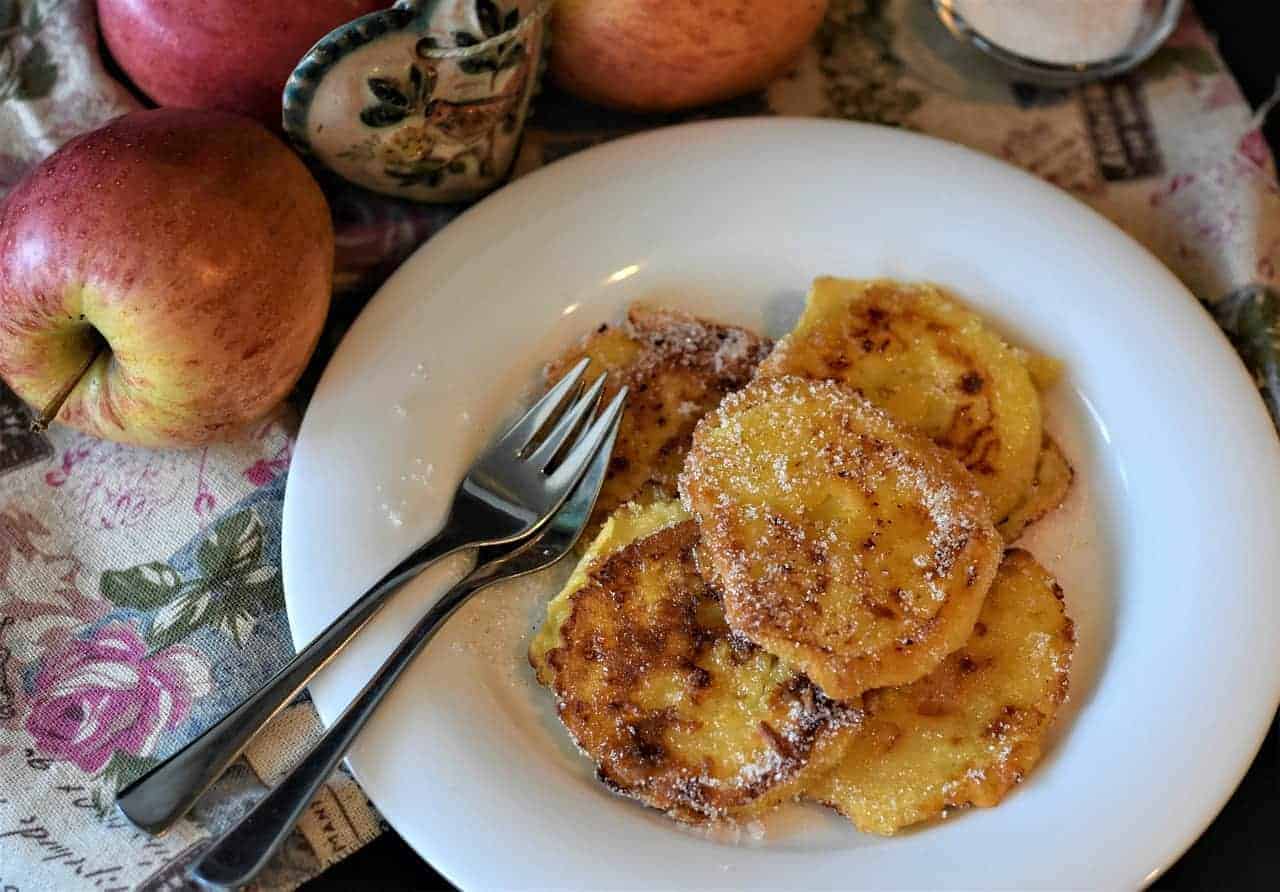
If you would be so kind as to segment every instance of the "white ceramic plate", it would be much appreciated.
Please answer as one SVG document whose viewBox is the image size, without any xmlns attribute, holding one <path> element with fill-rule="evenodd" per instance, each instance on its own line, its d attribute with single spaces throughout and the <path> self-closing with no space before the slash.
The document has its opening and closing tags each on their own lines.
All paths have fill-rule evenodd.
<svg viewBox="0 0 1280 892">
<path fill-rule="evenodd" d="M 814 120 L 742 120 L 662 130 L 591 150 L 520 180 L 472 209 L 408 260 L 369 305 L 330 364 L 304 420 L 290 475 L 284 514 L 284 579 L 294 639 L 305 643 L 387 567 L 439 525 L 452 487 L 483 442 L 529 393 L 542 360 L 642 296 L 780 335 L 798 314 L 807 285 L 816 273 L 929 279 L 948 285 L 1020 340 L 1064 359 L 1070 371 L 1049 402 L 1049 424 L 1078 468 L 1078 484 L 1066 508 L 1028 538 L 1029 548 L 1061 578 L 1080 639 L 1069 702 L 1045 761 L 1004 803 L 891 839 L 868 836 L 817 808 L 796 806 L 736 836 L 700 835 L 604 790 L 555 721 L 551 698 L 533 683 L 524 656 L 528 636 L 564 570 L 484 595 L 455 617 L 390 697 L 351 753 L 350 765 L 386 818 L 434 866 L 463 888 L 1137 887 L 1169 865 L 1213 818 L 1249 765 L 1280 697 L 1280 451 L 1274 431 L 1245 370 L 1205 313 L 1167 270 L 1113 225 L 1056 189 L 971 151 L 901 131 Z M 458 561 L 413 583 L 311 688 L 321 715 L 331 720 L 458 566 Z"/>
</svg>

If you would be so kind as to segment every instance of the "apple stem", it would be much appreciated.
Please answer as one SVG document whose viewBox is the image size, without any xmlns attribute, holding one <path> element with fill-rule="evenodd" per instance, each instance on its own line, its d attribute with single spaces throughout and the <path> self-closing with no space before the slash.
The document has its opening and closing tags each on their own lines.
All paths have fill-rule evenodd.
<svg viewBox="0 0 1280 892">
<path fill-rule="evenodd" d="M 31 431 L 38 433 L 45 431 L 58 414 L 68 397 L 106 348 L 106 344 L 99 344 L 96 350 L 90 354 L 78 369 L 59 389 L 31 424 Z"/>
</svg>

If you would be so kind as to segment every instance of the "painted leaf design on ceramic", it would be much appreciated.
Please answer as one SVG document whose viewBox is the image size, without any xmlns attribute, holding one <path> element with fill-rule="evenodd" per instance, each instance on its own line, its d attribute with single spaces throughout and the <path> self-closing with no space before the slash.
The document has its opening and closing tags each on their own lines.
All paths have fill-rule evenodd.
<svg viewBox="0 0 1280 892">
<path fill-rule="evenodd" d="M 362 122 L 368 126 L 377 128 L 389 126 L 399 122 L 407 116 L 405 112 L 392 106 L 378 105 L 363 109 L 360 116 Z"/>
<path fill-rule="evenodd" d="M 515 67 L 525 58 L 526 52 L 524 44 L 518 40 L 496 48 L 488 54 L 474 58 L 465 59 L 459 62 L 459 68 L 467 74 L 480 74 L 488 71 L 495 76 L 500 72 Z"/>
<path fill-rule="evenodd" d="M 529 51 L 522 38 L 501 39 L 476 55 L 453 62 L 439 60 L 430 54 L 441 47 L 436 37 L 424 36 L 414 43 L 415 60 L 402 78 L 380 76 L 366 81 L 371 103 L 360 112 L 363 123 L 376 130 L 389 130 L 361 149 L 363 158 L 382 160 L 382 175 L 406 187 L 439 187 L 447 176 L 464 175 L 471 169 L 486 177 L 496 171 L 493 158 L 498 132 L 511 133 L 519 124 L 518 110 L 530 76 Z M 505 11 L 493 0 L 476 0 L 475 13 L 483 33 L 453 32 L 454 47 L 474 47 L 520 24 L 519 7 Z M 475 98 L 457 99 L 433 95 L 439 78 L 438 66 L 452 64 L 464 74 L 487 79 Z M 499 86 L 499 76 L 504 72 L 511 72 Z"/>
<path fill-rule="evenodd" d="M 410 98 L 404 94 L 393 81 L 385 78 L 371 77 L 367 82 L 371 93 L 381 102 L 405 109 L 409 108 Z"/>
<path fill-rule="evenodd" d="M 408 68 L 403 82 L 384 77 L 371 77 L 366 80 L 366 85 L 375 102 L 361 110 L 360 118 L 368 127 L 379 128 L 391 126 L 423 111 L 427 99 L 435 87 L 437 77 L 433 69 L 424 70 L 416 64 L 411 64 Z"/>
<path fill-rule="evenodd" d="M 503 30 L 500 13 L 495 3 L 490 0 L 475 0 L 475 10 L 477 19 L 481 26 L 483 34 L 487 38 L 495 36 Z"/>
<path fill-rule="evenodd" d="M 527 55 L 527 50 L 522 40 L 510 40 L 493 48 L 482 55 L 461 60 L 458 64 L 461 71 L 473 75 L 489 72 L 491 88 L 495 84 L 498 73 L 513 68 L 521 63 Z M 482 26 L 485 40 L 517 27 L 520 20 L 520 10 L 515 6 L 503 16 L 490 0 L 477 0 L 476 15 Z M 469 42 L 457 42 L 457 46 L 470 46 L 480 42 L 475 36 L 461 32 L 454 37 L 465 36 Z"/>
</svg>

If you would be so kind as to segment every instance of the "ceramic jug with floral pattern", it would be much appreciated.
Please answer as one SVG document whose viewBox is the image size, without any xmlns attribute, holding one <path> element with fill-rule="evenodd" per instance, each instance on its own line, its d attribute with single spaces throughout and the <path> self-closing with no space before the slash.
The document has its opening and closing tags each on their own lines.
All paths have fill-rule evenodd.
<svg viewBox="0 0 1280 892">
<path fill-rule="evenodd" d="M 284 91 L 284 128 L 298 149 L 313 156 L 346 179 L 381 193 L 424 202 L 456 202 L 473 198 L 497 186 L 513 164 L 527 110 L 541 68 L 550 0 L 401 0 L 390 9 L 362 17 L 331 32 L 302 57 Z"/>
</svg>

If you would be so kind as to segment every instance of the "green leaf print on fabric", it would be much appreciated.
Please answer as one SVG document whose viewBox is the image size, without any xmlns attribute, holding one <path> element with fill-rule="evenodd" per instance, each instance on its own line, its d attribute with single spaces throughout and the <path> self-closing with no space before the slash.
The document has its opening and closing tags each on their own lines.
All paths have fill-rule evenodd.
<svg viewBox="0 0 1280 892">
<path fill-rule="evenodd" d="M 283 596 L 278 568 L 263 562 L 264 527 L 255 509 L 248 508 L 221 519 L 198 545 L 195 556 L 196 576 L 185 579 L 168 563 L 152 562 L 119 571 L 104 571 L 100 583 L 102 595 L 117 606 L 140 610 L 153 614 L 146 638 L 149 650 L 163 650 L 203 628 L 214 628 L 229 634 L 240 648 L 261 616 L 282 609 Z"/>
<path fill-rule="evenodd" d="M 924 96 L 918 91 L 902 85 L 905 67 L 892 48 L 895 26 L 886 13 L 886 0 L 831 0 L 826 17 L 814 37 L 819 54 L 819 66 L 825 78 L 824 90 L 827 107 L 823 113 L 828 116 L 899 126 L 907 124 L 909 116 L 923 104 Z"/>
<path fill-rule="evenodd" d="M 147 756 L 137 756 L 122 750 L 117 750 L 96 778 L 103 784 L 94 787 L 91 796 L 91 801 L 98 814 L 102 816 L 110 812 L 114 804 L 114 793 L 140 777 L 152 768 L 159 764 L 160 759 Z"/>
<path fill-rule="evenodd" d="M 1252 373 L 1274 421 L 1280 426 L 1280 298 L 1274 290 L 1261 285 L 1253 285 L 1235 291 L 1211 307 L 1211 311 Z"/>
<path fill-rule="evenodd" d="M 49 54 L 45 45 L 37 40 L 18 65 L 16 98 L 27 100 L 43 98 L 48 95 L 57 80 L 58 69 L 56 65 L 49 60 Z"/>
<path fill-rule="evenodd" d="M 256 513 L 251 510 L 245 510 L 231 515 L 219 521 L 197 550 L 197 563 L 203 576 L 214 579 L 240 574 L 258 563 L 261 557 L 263 536 L 263 526 Z"/>
<path fill-rule="evenodd" d="M 0 32 L 6 31 L 16 25 L 20 17 L 20 9 L 17 0 L 0 0 Z M 4 40 L 4 35 L 0 33 L 0 40 Z"/>
<path fill-rule="evenodd" d="M 36 32 L 44 23 L 44 14 L 45 10 L 42 7 L 42 0 L 27 0 L 25 7 L 26 13 L 24 27 L 28 32 Z"/>
<path fill-rule="evenodd" d="M 215 593 L 207 586 L 198 582 L 188 587 L 176 598 L 157 612 L 147 635 L 148 646 L 154 649 L 161 649 L 181 640 L 204 625 L 217 625 L 218 621 Z"/>
<path fill-rule="evenodd" d="M 121 571 L 104 571 L 100 581 L 100 589 L 103 596 L 115 605 L 149 611 L 158 609 L 169 602 L 181 584 L 178 574 L 165 563 L 152 562 Z"/>
<path fill-rule="evenodd" d="M 38 38 L 45 21 L 43 8 L 38 0 L 29 0 L 25 5 L 19 0 L 0 0 L 0 101 L 8 99 L 31 100 L 44 98 L 50 93 L 58 78 L 58 67 L 52 60 L 47 45 Z"/>
<path fill-rule="evenodd" d="M 1197 46 L 1166 46 L 1160 48 L 1139 70 L 1146 79 L 1153 80 L 1161 79 L 1182 70 L 1202 75 L 1210 75 L 1218 73 L 1220 69 L 1218 62 L 1211 50 Z"/>
</svg>

